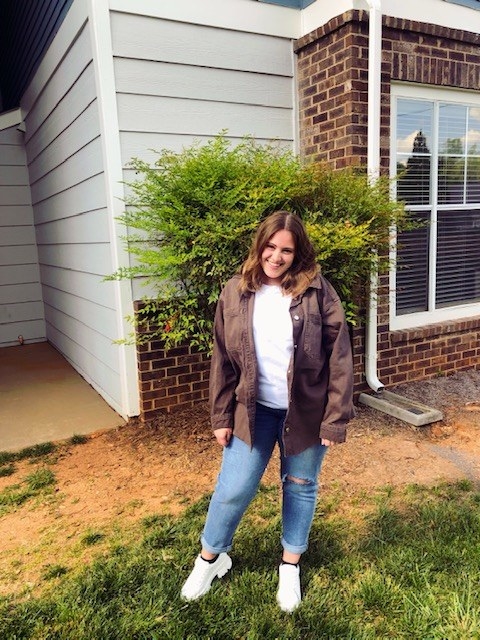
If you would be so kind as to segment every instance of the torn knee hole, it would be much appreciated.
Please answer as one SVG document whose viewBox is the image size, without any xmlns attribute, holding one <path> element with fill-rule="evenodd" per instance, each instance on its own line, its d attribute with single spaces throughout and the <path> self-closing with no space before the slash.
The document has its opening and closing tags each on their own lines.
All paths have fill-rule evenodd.
<svg viewBox="0 0 480 640">
<path fill-rule="evenodd" d="M 287 475 L 286 477 L 286 481 L 293 482 L 291 483 L 303 485 L 310 484 L 310 481 L 309 481 L 305 479 L 294 477 L 296 476 Z"/>
</svg>

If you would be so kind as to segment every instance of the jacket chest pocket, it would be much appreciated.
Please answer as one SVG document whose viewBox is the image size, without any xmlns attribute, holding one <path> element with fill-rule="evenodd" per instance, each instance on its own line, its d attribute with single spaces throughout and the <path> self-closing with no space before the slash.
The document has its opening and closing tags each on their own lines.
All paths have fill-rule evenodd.
<svg viewBox="0 0 480 640">
<path fill-rule="evenodd" d="M 322 318 L 320 314 L 316 313 L 317 314 L 309 314 L 305 316 L 304 333 L 304 351 L 307 356 L 313 360 L 322 360 Z"/>
<path fill-rule="evenodd" d="M 225 346 L 227 353 L 237 353 L 241 352 L 243 328 L 242 315 L 238 309 L 224 309 L 224 324 Z"/>
</svg>

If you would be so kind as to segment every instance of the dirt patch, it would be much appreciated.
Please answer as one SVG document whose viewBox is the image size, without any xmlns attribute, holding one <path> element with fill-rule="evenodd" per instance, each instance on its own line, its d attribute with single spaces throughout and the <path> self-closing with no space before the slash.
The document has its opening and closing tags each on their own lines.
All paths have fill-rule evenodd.
<svg viewBox="0 0 480 640">
<path fill-rule="evenodd" d="M 40 501 L 30 502 L 0 518 L 0 593 L 20 592 L 36 584 L 44 567 L 79 555 L 88 562 L 88 550 L 79 551 L 79 540 L 89 531 L 131 526 L 134 536 L 136 523 L 144 516 L 159 513 L 178 514 L 187 506 L 212 489 L 219 466 L 221 451 L 211 435 L 207 406 L 203 403 L 193 409 L 170 415 L 163 415 L 147 426 L 134 422 L 115 430 L 93 435 L 82 445 L 60 447 L 54 460 L 48 461 L 56 477 L 55 492 Z M 446 378 L 439 378 L 396 388 L 398 393 L 442 410 L 444 421 L 417 428 L 369 408 L 359 405 L 357 417 L 351 423 L 347 444 L 332 448 L 325 461 L 322 476 L 322 493 L 341 490 L 347 495 L 385 485 L 428 484 L 468 478 L 476 484 L 480 479 L 480 371 L 469 371 Z M 14 476 L 0 478 L 0 489 L 19 483 L 35 468 L 47 463 L 26 461 L 17 464 Z M 267 470 L 264 482 L 278 483 L 278 461 L 275 456 Z"/>
</svg>

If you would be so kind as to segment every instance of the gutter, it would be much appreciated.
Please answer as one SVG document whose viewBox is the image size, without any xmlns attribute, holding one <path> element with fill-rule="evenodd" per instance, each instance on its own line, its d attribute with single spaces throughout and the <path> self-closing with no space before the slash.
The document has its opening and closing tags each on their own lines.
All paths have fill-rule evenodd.
<svg viewBox="0 0 480 640">
<path fill-rule="evenodd" d="M 380 173 L 380 137 L 381 73 L 382 41 L 382 19 L 381 0 L 365 0 L 369 6 L 369 40 L 368 81 L 368 125 L 367 148 L 367 168 L 369 179 L 372 184 L 376 182 Z M 369 301 L 367 315 L 367 326 L 365 350 L 365 373 L 367 384 L 375 393 L 379 393 L 383 390 L 384 386 L 378 378 L 377 367 L 378 354 L 377 349 L 377 333 L 378 319 L 377 314 L 378 282 L 377 256 L 375 252 L 371 273 L 369 292 Z"/>
</svg>

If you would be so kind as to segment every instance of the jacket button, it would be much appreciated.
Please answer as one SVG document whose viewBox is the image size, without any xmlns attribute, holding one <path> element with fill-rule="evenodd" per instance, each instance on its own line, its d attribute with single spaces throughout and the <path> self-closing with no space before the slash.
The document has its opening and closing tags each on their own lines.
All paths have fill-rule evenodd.
<svg viewBox="0 0 480 640">
<path fill-rule="evenodd" d="M 286 433 L 289 433 L 290 429 L 289 427 L 286 427 L 285 430 Z"/>
<path fill-rule="evenodd" d="M 299 320 L 299 316 L 297 315 L 295 315 L 294 318 L 295 320 Z"/>
</svg>

